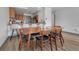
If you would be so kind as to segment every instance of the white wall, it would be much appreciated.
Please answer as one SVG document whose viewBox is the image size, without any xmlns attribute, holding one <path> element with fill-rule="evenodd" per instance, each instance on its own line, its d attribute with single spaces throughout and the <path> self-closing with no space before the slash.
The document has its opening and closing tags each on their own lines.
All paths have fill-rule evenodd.
<svg viewBox="0 0 79 59">
<path fill-rule="evenodd" d="M 38 13 L 38 18 L 40 23 L 43 19 L 44 21 L 44 8 L 41 8 Z"/>
<path fill-rule="evenodd" d="M 39 22 L 44 21 L 44 19 L 46 24 L 44 25 L 45 29 L 46 27 L 50 27 L 53 26 L 54 22 L 53 24 L 54 20 L 54 16 L 52 14 L 52 8 L 50 7 L 43 7 L 43 9 L 42 7 L 38 13 Z"/>
<path fill-rule="evenodd" d="M 46 7 L 44 11 L 44 19 L 46 23 L 45 27 L 49 27 L 52 26 L 52 11 L 51 7 Z"/>
<path fill-rule="evenodd" d="M 38 15 L 38 22 L 42 22 L 40 21 L 44 20 L 44 7 L 41 7 L 39 11 L 38 9 L 38 12 L 32 14 L 33 16 Z"/>
<path fill-rule="evenodd" d="M 5 41 L 6 40 L 8 35 L 7 26 L 9 18 L 9 11 L 8 7 L 0 7 L 0 48 L 1 46 Z"/>
<path fill-rule="evenodd" d="M 51 20 L 51 24 L 53 25 L 51 25 L 53 28 L 54 24 L 54 13 L 52 13 Z"/>
<path fill-rule="evenodd" d="M 56 25 L 58 25 L 62 26 L 64 31 L 70 32 L 74 33 L 79 34 L 79 8 L 74 7 L 72 8 L 65 8 L 61 10 L 57 11 L 56 11 L 55 15 L 56 13 L 56 19 L 55 17 L 56 23 Z"/>
</svg>

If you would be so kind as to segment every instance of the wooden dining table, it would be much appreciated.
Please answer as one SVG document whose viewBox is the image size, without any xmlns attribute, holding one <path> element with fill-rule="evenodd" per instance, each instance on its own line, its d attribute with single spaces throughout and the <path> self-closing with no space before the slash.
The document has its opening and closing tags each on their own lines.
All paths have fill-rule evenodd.
<svg viewBox="0 0 79 59">
<path fill-rule="evenodd" d="M 28 28 L 21 28 L 20 27 L 19 32 L 21 32 L 21 34 L 26 35 L 28 35 L 28 38 L 27 47 L 30 48 L 30 42 L 31 34 L 36 33 L 40 33 L 42 35 L 46 34 L 50 32 L 50 30 L 42 29 L 39 27 L 30 27 Z M 22 41 L 22 37 L 20 37 L 21 39 L 20 40 Z M 43 38 L 42 37 L 42 39 L 43 39 Z M 19 42 L 20 44 L 20 41 Z"/>
<path fill-rule="evenodd" d="M 44 35 L 50 34 L 52 32 L 56 32 L 57 28 L 60 29 L 57 27 L 58 28 L 53 27 L 50 29 L 43 29 L 45 28 L 41 29 L 40 27 L 30 27 L 28 28 L 21 28 L 20 27 L 19 32 L 24 35 L 28 35 L 27 48 L 30 48 L 30 42 L 31 34 L 35 33 L 39 33 L 43 36 Z M 51 37 L 53 36 L 49 36 L 50 37 L 49 40 L 51 49 L 52 51 L 52 41 Z M 20 40 L 19 43 L 20 45 L 21 42 L 20 41 L 22 41 L 22 37 L 20 37 L 20 39 L 18 40 Z M 43 40 L 43 37 L 40 39 Z"/>
</svg>

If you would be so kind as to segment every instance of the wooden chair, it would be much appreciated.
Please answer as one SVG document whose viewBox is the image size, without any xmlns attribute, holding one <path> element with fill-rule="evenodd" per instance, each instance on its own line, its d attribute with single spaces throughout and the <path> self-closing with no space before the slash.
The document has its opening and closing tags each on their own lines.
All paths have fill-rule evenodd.
<svg viewBox="0 0 79 59">
<path fill-rule="evenodd" d="M 55 42 L 55 47 L 57 51 L 57 41 L 59 38 L 61 45 L 62 46 L 63 46 L 64 40 L 62 34 L 62 30 L 61 26 L 55 26 L 52 28 L 51 35 Z"/>
<path fill-rule="evenodd" d="M 27 43 L 27 47 L 30 46 L 30 42 L 29 39 L 32 40 L 35 38 L 33 37 L 39 34 L 38 32 L 40 32 L 40 29 L 38 28 L 22 28 L 18 30 L 19 38 L 19 50 L 22 46 L 22 42 L 23 38 L 26 39 Z M 29 36 L 30 34 L 30 38 Z M 22 35 L 22 33 L 23 33 L 23 34 Z M 29 42 L 28 43 L 28 41 L 29 41 Z"/>
<path fill-rule="evenodd" d="M 40 47 L 41 47 L 41 50 L 43 50 L 43 47 L 47 46 L 45 44 L 45 43 L 49 43 L 51 50 L 52 52 L 53 48 L 52 50 L 52 45 L 50 41 L 50 38 L 47 31 L 42 30 L 40 33 L 40 36 L 36 37 L 36 43 L 38 42 Z M 37 45 L 38 44 L 36 44 L 36 45 Z"/>
<path fill-rule="evenodd" d="M 25 31 L 29 32 L 28 31 L 28 28 L 27 30 L 23 28 L 19 29 L 18 28 L 18 32 L 19 40 L 19 49 L 21 49 L 22 45 L 23 42 L 21 42 L 25 39 L 27 42 L 28 40 L 28 33 L 27 35 L 21 34 Z"/>
</svg>

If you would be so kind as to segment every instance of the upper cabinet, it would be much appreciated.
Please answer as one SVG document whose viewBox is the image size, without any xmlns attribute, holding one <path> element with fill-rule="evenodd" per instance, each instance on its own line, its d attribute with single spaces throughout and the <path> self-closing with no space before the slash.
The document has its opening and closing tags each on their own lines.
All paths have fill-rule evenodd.
<svg viewBox="0 0 79 59">
<path fill-rule="evenodd" d="M 14 18 L 17 20 L 23 20 L 24 18 L 24 16 L 22 15 L 17 14 L 15 8 L 11 7 L 9 7 L 9 17 Z"/>
<path fill-rule="evenodd" d="M 16 15 L 16 20 L 24 20 L 24 16 L 22 15 Z"/>
<path fill-rule="evenodd" d="M 9 17 L 15 18 L 15 13 L 16 15 L 15 8 L 11 7 L 9 7 L 9 8 Z"/>
</svg>

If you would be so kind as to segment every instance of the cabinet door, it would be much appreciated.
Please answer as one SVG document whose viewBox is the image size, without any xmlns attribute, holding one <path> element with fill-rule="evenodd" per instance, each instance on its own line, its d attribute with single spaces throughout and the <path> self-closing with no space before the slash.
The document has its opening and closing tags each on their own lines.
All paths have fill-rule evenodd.
<svg viewBox="0 0 79 59">
<path fill-rule="evenodd" d="M 10 17 L 16 18 L 15 17 L 15 8 L 11 7 L 9 9 L 9 13 Z"/>
<path fill-rule="evenodd" d="M 19 15 L 16 15 L 16 20 L 19 20 Z"/>
</svg>

